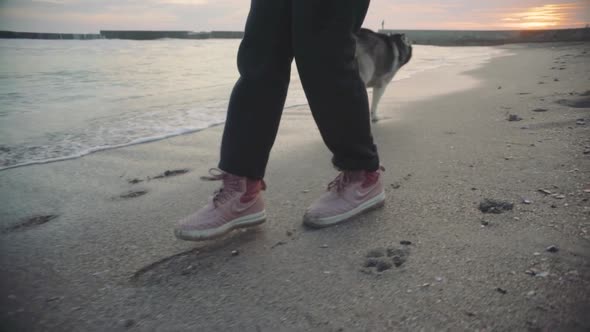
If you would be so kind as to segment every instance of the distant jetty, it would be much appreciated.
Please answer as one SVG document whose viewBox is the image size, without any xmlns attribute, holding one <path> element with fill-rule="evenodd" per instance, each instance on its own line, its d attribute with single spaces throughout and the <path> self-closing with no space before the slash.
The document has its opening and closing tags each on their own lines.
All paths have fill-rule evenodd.
<svg viewBox="0 0 590 332">
<path fill-rule="evenodd" d="M 80 40 L 99 39 L 104 38 L 99 34 L 84 34 L 62 33 L 48 33 L 26 32 L 0 31 L 0 39 L 42 39 L 65 40 Z"/>
<path fill-rule="evenodd" d="M 392 30 L 386 29 L 378 31 L 384 33 L 403 33 L 416 44 L 428 45 L 451 46 L 484 46 L 517 43 L 552 42 L 571 42 L 590 41 L 590 28 L 569 29 L 543 30 L 501 31 L 466 31 L 444 30 Z"/>
<path fill-rule="evenodd" d="M 554 42 L 590 42 L 590 28 L 586 28 L 550 30 L 470 31 L 450 30 L 401 30 L 381 29 L 381 33 L 405 33 L 415 44 L 449 46 L 476 46 L 497 45 L 513 43 Z M 77 34 L 0 31 L 0 38 L 53 39 L 69 39 L 73 40 L 104 39 L 151 40 L 168 38 L 179 39 L 242 39 L 245 33 L 239 31 L 212 31 L 208 32 L 140 30 L 101 30 L 99 34 Z"/>
</svg>

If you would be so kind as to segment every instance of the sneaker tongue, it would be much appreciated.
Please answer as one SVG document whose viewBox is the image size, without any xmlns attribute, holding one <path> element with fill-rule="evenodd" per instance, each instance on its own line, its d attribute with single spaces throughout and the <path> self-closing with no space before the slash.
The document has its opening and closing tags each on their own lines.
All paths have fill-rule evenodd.
<svg viewBox="0 0 590 332">
<path fill-rule="evenodd" d="M 351 182 L 356 182 L 365 180 L 364 179 L 364 171 L 360 170 L 362 171 L 345 171 L 344 174 L 345 179 Z"/>
<path fill-rule="evenodd" d="M 223 181 L 223 186 L 226 191 L 237 191 L 242 192 L 246 191 L 246 183 L 245 178 L 240 177 L 229 174 L 226 174 Z"/>
</svg>

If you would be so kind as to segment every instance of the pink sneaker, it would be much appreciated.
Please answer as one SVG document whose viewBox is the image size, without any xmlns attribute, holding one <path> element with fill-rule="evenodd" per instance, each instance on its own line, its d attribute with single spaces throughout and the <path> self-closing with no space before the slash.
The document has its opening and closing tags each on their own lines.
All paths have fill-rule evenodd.
<svg viewBox="0 0 590 332">
<path fill-rule="evenodd" d="M 221 236 L 234 229 L 258 225 L 264 222 L 266 218 L 263 199 L 259 191 L 267 189 L 263 180 L 254 180 L 224 172 L 218 169 L 212 169 L 208 172 L 212 175 L 201 179 L 211 181 L 222 180 L 223 184 L 210 199 L 208 205 L 191 215 L 181 220 L 175 229 L 175 235 L 178 239 L 195 241 L 206 240 Z"/>
<path fill-rule="evenodd" d="M 343 222 L 368 210 L 378 208 L 384 206 L 385 194 L 380 178 L 380 173 L 384 170 L 382 167 L 378 170 L 373 172 L 361 171 L 343 171 L 330 183 L 326 192 L 307 209 L 303 221 L 305 225 L 316 228 L 326 227 Z"/>
</svg>

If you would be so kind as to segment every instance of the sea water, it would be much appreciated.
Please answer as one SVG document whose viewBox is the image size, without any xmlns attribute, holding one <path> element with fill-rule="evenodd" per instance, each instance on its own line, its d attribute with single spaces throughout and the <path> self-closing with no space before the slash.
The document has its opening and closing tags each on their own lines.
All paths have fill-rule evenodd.
<svg viewBox="0 0 590 332">
<path fill-rule="evenodd" d="M 168 40 L 149 41 L 105 40 L 0 40 L 0 170 L 15 167 L 79 157 L 97 151 L 151 141 L 201 130 L 224 122 L 230 92 L 239 76 L 236 66 L 236 58 L 239 40 Z M 395 80 L 407 79 L 420 72 L 446 66 L 482 63 L 502 53 L 502 49 L 487 47 L 440 47 L 415 45 L 411 62 L 400 70 Z M 285 110 L 300 111 L 307 102 L 294 64 Z"/>
</svg>

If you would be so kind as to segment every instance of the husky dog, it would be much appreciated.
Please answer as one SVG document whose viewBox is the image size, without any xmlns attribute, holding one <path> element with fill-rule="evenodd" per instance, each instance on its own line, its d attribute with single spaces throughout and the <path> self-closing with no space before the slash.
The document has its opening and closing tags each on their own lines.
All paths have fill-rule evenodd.
<svg viewBox="0 0 590 332">
<path fill-rule="evenodd" d="M 373 122 L 379 120 L 376 113 L 379 101 L 383 94 L 387 86 L 401 67 L 410 61 L 412 54 L 412 45 L 404 34 L 390 34 L 388 35 L 374 32 L 368 29 L 361 29 L 356 36 L 357 47 L 356 48 L 356 56 L 358 63 L 360 75 L 367 88 L 373 88 L 373 94 L 371 108 L 371 118 Z"/>
</svg>

